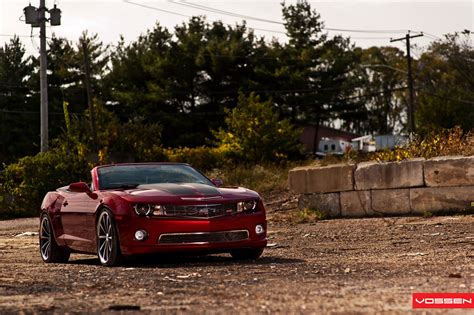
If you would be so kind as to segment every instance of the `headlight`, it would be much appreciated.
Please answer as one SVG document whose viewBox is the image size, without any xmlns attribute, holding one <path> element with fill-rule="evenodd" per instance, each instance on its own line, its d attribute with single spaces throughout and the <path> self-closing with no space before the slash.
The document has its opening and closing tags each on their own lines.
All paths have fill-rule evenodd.
<svg viewBox="0 0 474 315">
<path fill-rule="evenodd" d="M 134 209 L 136 214 L 140 216 L 148 216 L 152 214 L 154 209 L 154 206 L 149 204 L 137 204 L 133 207 Z"/>
<path fill-rule="evenodd" d="M 240 213 L 246 211 L 250 212 L 251 211 L 255 210 L 257 203 L 255 200 L 249 200 L 251 201 L 246 201 L 238 202 L 237 205 L 237 212 Z"/>
</svg>

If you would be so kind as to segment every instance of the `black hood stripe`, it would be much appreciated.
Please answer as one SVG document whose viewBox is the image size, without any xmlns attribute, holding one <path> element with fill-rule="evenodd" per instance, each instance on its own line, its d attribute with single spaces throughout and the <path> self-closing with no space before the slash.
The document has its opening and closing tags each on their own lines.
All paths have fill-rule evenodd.
<svg viewBox="0 0 474 315">
<path fill-rule="evenodd" d="M 159 184 L 151 184 L 139 185 L 136 189 L 146 189 L 153 190 L 153 189 L 162 191 L 173 195 L 180 196 L 206 197 L 213 196 L 219 196 L 221 195 L 218 189 L 212 186 L 203 184 L 191 183 L 181 183 L 177 184 L 173 183 L 161 183 Z"/>
</svg>

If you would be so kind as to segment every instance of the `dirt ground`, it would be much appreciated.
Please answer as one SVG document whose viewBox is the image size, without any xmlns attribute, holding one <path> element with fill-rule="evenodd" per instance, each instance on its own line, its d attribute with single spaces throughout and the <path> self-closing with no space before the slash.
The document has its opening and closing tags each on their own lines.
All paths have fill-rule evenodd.
<svg viewBox="0 0 474 315">
<path fill-rule="evenodd" d="M 236 262 L 227 255 L 157 257 L 131 261 L 122 267 L 108 268 L 100 266 L 97 257 L 73 254 L 68 264 L 44 264 L 39 256 L 37 235 L 23 232 L 37 232 L 38 218 L 0 221 L 0 314 L 13 313 L 140 313 L 245 314 L 256 313 L 311 314 L 329 313 L 339 314 L 379 313 L 404 314 L 411 311 L 411 292 L 474 292 L 474 215 L 425 218 L 416 217 L 326 220 L 310 223 L 298 224 L 294 222 L 294 203 L 275 197 L 268 203 L 269 229 L 269 246 L 258 261 Z M 453 310 L 449 313 L 465 314 L 470 312 Z M 443 310 L 436 313 L 447 313 Z"/>
</svg>

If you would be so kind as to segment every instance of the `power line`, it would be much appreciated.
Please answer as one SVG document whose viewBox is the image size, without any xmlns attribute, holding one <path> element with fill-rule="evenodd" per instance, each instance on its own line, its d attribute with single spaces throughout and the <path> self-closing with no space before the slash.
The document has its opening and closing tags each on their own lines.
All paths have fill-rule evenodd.
<svg viewBox="0 0 474 315">
<path fill-rule="evenodd" d="M 14 110 L 0 109 L 0 113 L 13 114 L 28 114 L 37 115 L 41 112 L 39 111 L 26 111 Z M 62 116 L 65 114 L 62 112 L 49 112 L 49 115 L 58 115 Z M 68 114 L 75 115 L 84 115 L 84 113 L 79 113 L 74 112 Z"/>
<path fill-rule="evenodd" d="M 474 105 L 474 101 L 470 101 L 466 100 L 449 98 L 450 97 L 445 97 L 440 95 L 428 92 L 422 90 L 418 90 L 416 91 L 422 94 L 428 95 L 441 99 L 457 102 L 461 103 L 470 104 Z"/>
<path fill-rule="evenodd" d="M 186 15 L 184 14 L 171 11 L 157 8 L 156 7 L 143 4 L 130 1 L 131 0 L 121 0 L 124 2 L 133 5 L 149 9 L 166 13 L 179 16 L 186 17 L 186 18 L 190 18 L 193 16 Z"/>
<path fill-rule="evenodd" d="M 177 2 L 173 0 L 168 0 L 168 2 L 179 5 L 196 9 L 208 12 L 211 12 L 229 16 L 237 17 L 239 18 L 252 20 L 274 24 L 283 25 L 283 22 L 256 17 L 246 15 L 227 11 L 209 7 L 207 6 L 201 5 L 194 3 L 188 3 L 185 1 Z"/>
<path fill-rule="evenodd" d="M 229 16 L 241 18 L 245 20 L 252 20 L 256 21 L 281 25 L 285 25 L 285 23 L 278 21 L 260 18 L 228 11 L 217 9 L 202 5 L 197 4 L 193 4 L 185 2 L 177 2 L 170 0 L 168 2 L 175 4 L 191 8 L 209 12 L 216 13 Z M 373 33 L 385 34 L 404 33 L 410 30 L 394 29 L 381 29 L 377 30 L 359 29 L 352 29 L 338 28 L 324 27 L 321 29 L 328 31 L 338 32 L 361 33 Z M 152 6 L 136 2 L 129 0 L 121 0 L 125 3 L 149 9 L 166 13 L 184 17 L 191 18 L 192 16 L 180 13 L 173 11 L 162 9 Z M 260 30 L 260 31 L 284 34 L 287 32 L 282 31 L 267 29 L 257 28 L 248 26 L 249 29 Z M 227 25 L 233 26 L 234 25 L 227 23 L 223 23 Z"/>
<path fill-rule="evenodd" d="M 280 25 L 285 25 L 284 22 L 266 19 L 261 18 L 237 13 L 218 9 L 206 6 L 193 3 L 188 3 L 184 0 L 180 2 L 176 2 L 175 0 L 168 0 L 168 2 L 179 5 L 205 11 L 234 17 L 268 23 Z M 322 29 L 329 31 L 345 32 L 362 33 L 384 33 L 388 34 L 397 33 L 404 33 L 408 30 L 397 29 L 387 30 L 378 30 L 356 29 L 335 28 L 327 27 L 322 27 Z"/>
<path fill-rule="evenodd" d="M 0 37 L 17 37 L 22 38 L 20 37 L 29 38 L 30 36 L 31 35 L 26 35 L 10 34 L 0 34 Z"/>
</svg>

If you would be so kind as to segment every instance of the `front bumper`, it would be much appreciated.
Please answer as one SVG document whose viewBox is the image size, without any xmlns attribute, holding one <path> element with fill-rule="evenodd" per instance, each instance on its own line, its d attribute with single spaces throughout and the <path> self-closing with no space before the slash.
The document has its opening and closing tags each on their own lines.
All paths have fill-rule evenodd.
<svg viewBox="0 0 474 315">
<path fill-rule="evenodd" d="M 267 245 L 265 212 L 259 212 L 250 214 L 243 214 L 206 219 L 139 217 L 134 217 L 116 221 L 119 235 L 121 252 L 125 255 L 131 255 L 181 251 L 185 252 L 214 251 L 226 251 L 239 248 L 263 248 Z M 145 230 L 148 236 L 144 241 L 135 240 L 134 234 L 138 230 Z M 256 225 L 263 225 L 265 232 L 260 234 L 255 232 Z M 245 230 L 246 237 L 242 237 Z"/>
</svg>

